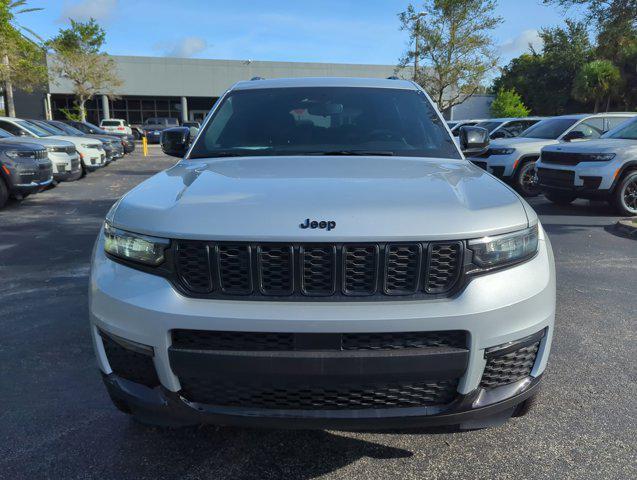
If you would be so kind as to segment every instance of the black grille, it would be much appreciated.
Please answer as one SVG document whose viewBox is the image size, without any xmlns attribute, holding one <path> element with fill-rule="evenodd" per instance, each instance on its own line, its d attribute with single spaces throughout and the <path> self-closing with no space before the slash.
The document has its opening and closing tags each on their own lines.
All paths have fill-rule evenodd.
<svg viewBox="0 0 637 480">
<path fill-rule="evenodd" d="M 223 245 L 218 247 L 217 252 L 217 261 L 221 292 L 232 294 L 246 295 L 252 293 L 252 279 L 251 256 L 251 250 L 250 246 L 244 245 Z"/>
<path fill-rule="evenodd" d="M 422 251 L 419 244 L 413 245 L 391 245 L 387 247 L 385 259 L 386 261 L 385 269 L 384 286 L 386 294 L 412 294 L 417 291 L 419 284 L 419 280 L 418 275 L 421 270 L 420 266 L 422 255 Z"/>
<path fill-rule="evenodd" d="M 448 295 L 459 285 L 463 266 L 463 242 L 454 242 L 375 244 L 235 244 L 193 241 L 175 241 L 172 253 L 178 285 L 186 295 L 220 298 L 235 296 L 247 296 L 251 298 L 284 297 L 332 297 L 336 299 L 377 296 L 433 296 Z"/>
<path fill-rule="evenodd" d="M 370 295 L 375 293 L 377 285 L 378 257 L 378 248 L 374 245 L 366 246 L 348 246 L 343 249 L 344 263 L 343 273 L 344 281 L 344 293 L 351 295 Z"/>
<path fill-rule="evenodd" d="M 101 336 L 108 361 L 111 368 L 115 374 L 125 379 L 151 387 L 155 387 L 160 383 L 157 376 L 152 357 L 136 351 L 126 348 L 104 333 Z"/>
<path fill-rule="evenodd" d="M 293 256 L 292 247 L 288 246 L 260 246 L 257 248 L 258 256 L 258 268 L 260 291 L 265 295 L 289 295 L 293 293 Z"/>
<path fill-rule="evenodd" d="M 300 410 L 330 410 L 417 407 L 445 405 L 451 402 L 456 396 L 457 380 L 440 381 L 431 383 L 390 383 L 350 385 L 335 385 L 327 387 L 300 385 L 294 387 L 255 383 L 222 382 L 198 377 L 179 377 L 182 388 L 181 394 L 190 401 L 211 405 L 269 409 Z"/>
<path fill-rule="evenodd" d="M 462 244 L 459 242 L 456 243 L 442 244 L 431 244 L 429 247 L 429 253 L 427 273 L 425 281 L 425 289 L 427 293 L 443 293 L 448 291 L 455 283 L 460 273 L 461 267 L 461 254 Z"/>
<path fill-rule="evenodd" d="M 573 166 L 583 162 L 593 162 L 600 161 L 597 154 L 592 154 L 557 151 L 544 151 L 541 156 L 542 163 Z"/>
<path fill-rule="evenodd" d="M 498 356 L 488 357 L 487 361 L 481 382 L 481 387 L 486 388 L 490 388 L 510 384 L 529 376 L 534 365 L 540 342 L 526 346 L 507 354 Z"/>
<path fill-rule="evenodd" d="M 293 349 L 294 345 L 294 333 L 248 332 L 218 331 L 180 330 L 172 330 L 173 348 L 199 350 L 221 350 L 244 351 L 288 351 Z"/>
<path fill-rule="evenodd" d="M 172 331 L 172 349 L 188 350 L 268 351 L 312 350 L 314 345 L 321 350 L 345 350 L 349 351 L 364 350 L 392 350 L 437 347 L 466 348 L 467 344 L 465 331 L 402 332 L 314 334 L 310 333 L 306 334 L 278 332 L 256 332 L 210 331 L 177 329 Z"/>
<path fill-rule="evenodd" d="M 300 248 L 302 273 L 301 276 L 301 290 L 303 294 L 314 296 L 325 296 L 334 294 L 336 286 L 336 248 L 333 246 L 309 246 Z"/>
<path fill-rule="evenodd" d="M 567 170 L 558 170 L 554 169 L 538 168 L 537 171 L 540 186 L 541 185 L 563 187 L 572 187 L 574 184 L 574 172 Z"/>
<path fill-rule="evenodd" d="M 48 154 L 47 150 L 43 149 L 44 150 L 37 150 L 34 152 L 35 156 L 35 160 L 36 159 L 40 160 L 48 158 Z"/>
<path fill-rule="evenodd" d="M 342 346 L 343 350 L 392 350 L 416 348 L 439 347 L 467 348 L 465 332 L 459 331 L 442 331 L 438 332 L 404 332 L 396 333 L 392 332 L 384 333 L 348 333 L 342 335 Z"/>
</svg>

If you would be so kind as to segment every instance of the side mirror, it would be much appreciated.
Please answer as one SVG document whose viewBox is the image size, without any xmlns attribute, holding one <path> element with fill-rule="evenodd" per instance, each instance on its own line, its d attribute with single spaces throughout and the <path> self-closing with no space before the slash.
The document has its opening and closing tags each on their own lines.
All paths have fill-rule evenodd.
<svg viewBox="0 0 637 480">
<path fill-rule="evenodd" d="M 27 132 L 24 132 L 26 131 L 20 129 L 18 132 L 18 136 L 20 137 L 24 137 L 28 136 Z"/>
<path fill-rule="evenodd" d="M 481 127 L 471 126 L 464 126 L 459 129 L 459 140 L 460 148 L 465 156 L 475 156 L 485 152 L 489 145 L 489 133 L 487 129 Z"/>
<path fill-rule="evenodd" d="M 579 140 L 584 139 L 586 138 L 585 133 L 579 130 L 575 130 L 570 132 L 563 137 L 564 142 L 569 142 L 575 140 Z"/>
<path fill-rule="evenodd" d="M 160 142 L 162 150 L 165 154 L 176 157 L 183 158 L 185 155 L 190 145 L 191 140 L 190 129 L 187 127 L 175 127 L 173 128 L 166 129 L 161 132 Z"/>
</svg>

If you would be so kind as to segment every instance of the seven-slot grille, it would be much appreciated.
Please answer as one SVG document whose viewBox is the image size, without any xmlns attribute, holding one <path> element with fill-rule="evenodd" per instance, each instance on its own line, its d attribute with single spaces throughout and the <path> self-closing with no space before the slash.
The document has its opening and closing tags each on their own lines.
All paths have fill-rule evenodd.
<svg viewBox="0 0 637 480">
<path fill-rule="evenodd" d="M 458 285 L 463 264 L 463 242 L 363 244 L 273 244 L 223 243 L 193 241 L 176 241 L 174 250 L 175 268 L 179 284 L 187 295 L 217 297 L 238 296 L 265 297 L 367 297 L 372 296 L 447 295 Z"/>
</svg>

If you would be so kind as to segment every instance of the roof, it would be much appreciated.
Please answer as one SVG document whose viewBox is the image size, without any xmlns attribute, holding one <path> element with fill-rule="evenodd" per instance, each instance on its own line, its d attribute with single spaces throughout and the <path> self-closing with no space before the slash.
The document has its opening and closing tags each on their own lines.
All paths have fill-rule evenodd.
<svg viewBox="0 0 637 480">
<path fill-rule="evenodd" d="M 600 112 L 598 113 L 590 113 L 574 114 L 564 115 L 552 117 L 546 117 L 550 118 L 574 119 L 578 120 L 590 117 L 603 116 L 637 116 L 637 112 Z"/>
<path fill-rule="evenodd" d="M 273 88 L 317 87 L 352 87 L 383 88 L 404 89 L 413 90 L 417 88 L 413 82 L 405 80 L 395 79 L 361 78 L 347 77 L 307 77 L 303 78 L 287 78 L 265 79 L 236 82 L 231 88 L 231 90 L 243 90 Z"/>
</svg>

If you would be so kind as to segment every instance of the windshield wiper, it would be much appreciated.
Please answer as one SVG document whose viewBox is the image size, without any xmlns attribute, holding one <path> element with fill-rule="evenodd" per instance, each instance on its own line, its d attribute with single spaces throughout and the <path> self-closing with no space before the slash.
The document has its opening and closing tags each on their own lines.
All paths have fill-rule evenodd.
<svg viewBox="0 0 637 480">
<path fill-rule="evenodd" d="M 390 151 L 363 150 L 336 150 L 334 151 L 329 151 L 313 152 L 303 153 L 303 155 L 314 155 L 337 156 L 394 156 L 394 152 Z"/>
</svg>

